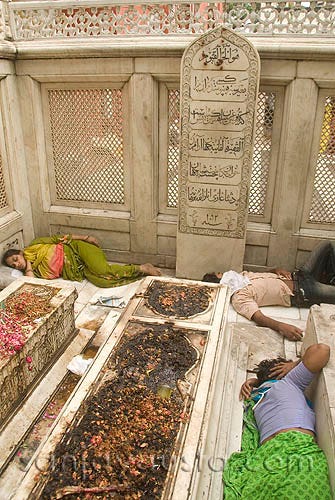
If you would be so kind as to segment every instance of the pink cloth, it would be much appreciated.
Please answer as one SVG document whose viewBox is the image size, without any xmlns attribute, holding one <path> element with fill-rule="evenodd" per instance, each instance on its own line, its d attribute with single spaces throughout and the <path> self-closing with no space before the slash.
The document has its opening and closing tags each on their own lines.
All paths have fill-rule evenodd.
<svg viewBox="0 0 335 500">
<path fill-rule="evenodd" d="M 240 314 L 250 320 L 254 314 L 258 311 L 261 306 L 267 306 L 276 305 L 290 307 L 291 305 L 291 300 L 290 298 L 293 294 L 287 285 L 275 273 L 263 273 L 243 272 L 242 275 L 248 277 L 251 283 L 250 284 L 234 293 L 232 297 L 232 304 L 235 310 Z"/>
</svg>

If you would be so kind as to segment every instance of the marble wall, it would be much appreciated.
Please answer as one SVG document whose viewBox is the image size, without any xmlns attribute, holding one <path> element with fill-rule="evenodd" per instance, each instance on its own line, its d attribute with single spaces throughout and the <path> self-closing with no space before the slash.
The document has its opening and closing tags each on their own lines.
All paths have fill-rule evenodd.
<svg viewBox="0 0 335 500">
<path fill-rule="evenodd" d="M 181 59 L 186 48 L 195 38 L 177 37 L 163 41 L 146 37 L 142 39 L 107 40 L 48 40 L 20 42 L 0 41 L 0 113 L 3 127 L 0 136 L 1 167 L 6 191 L 0 213 L 1 242 L 5 247 L 8 241 L 30 242 L 33 237 L 56 232 L 88 232 L 99 238 L 110 260 L 122 262 L 150 262 L 163 267 L 174 268 L 179 250 L 186 256 L 198 253 L 197 260 L 187 263 L 186 277 L 200 278 L 202 271 L 223 268 L 222 247 L 223 221 L 219 227 L 220 234 L 205 235 L 196 233 L 199 229 L 195 213 L 207 213 L 207 204 L 198 207 L 199 179 L 208 169 L 208 156 L 190 155 L 188 187 L 191 202 L 185 209 L 187 216 L 186 226 L 194 232 L 180 234 L 193 236 L 189 241 L 177 241 L 178 219 L 177 208 L 169 206 L 166 201 L 168 170 L 166 161 L 169 151 L 168 101 L 166 97 L 170 89 L 180 89 Z M 303 261 L 308 253 L 321 238 L 335 238 L 334 216 L 329 212 L 329 221 L 310 221 L 309 213 L 313 195 L 313 183 L 320 143 L 325 98 L 335 94 L 335 45 L 324 39 L 263 37 L 251 39 L 261 59 L 260 90 L 277 94 L 269 168 L 269 175 L 264 214 L 247 216 L 245 249 L 235 247 L 225 254 L 228 262 L 233 263 L 235 256 L 244 252 L 244 264 L 250 268 L 262 270 L 276 266 L 292 269 Z M 56 157 L 52 147 L 53 130 L 50 124 L 50 92 L 76 92 L 77 88 L 82 93 L 95 89 L 121 89 L 123 102 L 120 116 L 123 138 L 124 199 L 122 203 L 91 200 L 84 190 L 76 201 L 59 196 L 59 180 L 55 173 L 55 163 L 63 155 L 59 150 Z M 200 195 L 231 193 L 230 200 L 239 196 L 241 158 L 223 158 L 223 169 L 220 173 L 228 178 L 230 165 L 232 178 L 213 186 L 211 172 L 202 177 Z M 80 130 L 80 137 L 89 137 L 94 154 L 100 159 L 110 154 L 103 142 L 97 141 L 87 122 Z M 80 154 L 72 157 L 71 170 L 63 174 L 63 183 L 70 183 L 76 165 L 86 166 Z M 238 206 L 235 201 L 230 219 L 223 223 L 238 226 Z M 207 221 L 209 227 L 224 213 L 211 206 L 211 213 Z M 192 137 L 197 133 L 197 107 L 191 107 Z M 90 114 L 84 110 L 74 115 L 76 123 Z M 97 188 L 105 185 L 95 170 Z M 230 106 L 233 113 L 242 103 L 238 101 Z M 210 238 L 211 257 L 207 257 L 208 245 L 206 237 Z M 210 166 L 214 169 L 219 165 L 213 156 Z M 229 110 L 223 102 L 221 108 L 223 116 Z M 70 135 L 64 132 L 64 144 Z M 193 100 L 203 104 L 202 97 Z M 109 104 L 106 121 L 112 108 Z M 240 134 L 239 129 L 228 134 Z M 215 131 L 206 125 L 210 134 Z M 172 123 L 178 131 L 179 123 Z"/>
</svg>

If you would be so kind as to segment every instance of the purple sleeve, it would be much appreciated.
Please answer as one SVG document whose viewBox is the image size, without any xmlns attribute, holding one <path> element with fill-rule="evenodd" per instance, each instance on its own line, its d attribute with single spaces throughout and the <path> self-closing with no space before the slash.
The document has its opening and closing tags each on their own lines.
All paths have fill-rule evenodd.
<svg viewBox="0 0 335 500">
<path fill-rule="evenodd" d="M 288 373 L 283 379 L 283 380 L 296 386 L 303 392 L 313 379 L 315 374 L 306 368 L 302 361 L 297 366 Z"/>
</svg>

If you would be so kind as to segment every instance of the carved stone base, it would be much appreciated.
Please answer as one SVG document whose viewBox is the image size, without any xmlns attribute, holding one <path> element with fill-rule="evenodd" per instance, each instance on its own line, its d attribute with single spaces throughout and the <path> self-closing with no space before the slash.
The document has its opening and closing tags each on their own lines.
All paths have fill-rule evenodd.
<svg viewBox="0 0 335 500">
<path fill-rule="evenodd" d="M 178 248 L 184 249 L 178 256 L 176 270 L 176 276 L 180 278 L 201 279 L 205 273 L 214 272 L 224 272 L 232 269 L 237 272 L 241 272 L 245 247 L 245 239 L 234 239 L 223 237 L 204 236 L 184 233 L 178 233 L 177 237 L 178 241 Z"/>
<path fill-rule="evenodd" d="M 0 430 L 6 423 L 47 370 L 50 365 L 58 358 L 70 341 L 75 333 L 74 310 L 73 306 L 77 295 L 76 289 L 71 285 L 64 287 L 50 284 L 44 285 L 45 281 L 28 278 L 16 281 L 6 288 L 0 294 L 1 303 L 26 284 L 51 287 L 59 290 L 51 299 L 52 311 L 36 323 L 36 328 L 32 329 L 22 349 L 12 356 L 1 360 L 0 367 Z M 31 357 L 31 363 L 26 361 Z"/>
</svg>

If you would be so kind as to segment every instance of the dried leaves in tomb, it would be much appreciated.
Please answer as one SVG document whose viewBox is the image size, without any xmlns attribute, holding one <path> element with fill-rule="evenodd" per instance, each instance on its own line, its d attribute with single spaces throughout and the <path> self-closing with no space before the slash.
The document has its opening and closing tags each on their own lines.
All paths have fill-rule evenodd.
<svg viewBox="0 0 335 500">
<path fill-rule="evenodd" d="M 211 295 L 211 290 L 208 286 L 186 285 L 173 284 L 155 281 L 150 286 L 146 295 L 148 306 L 156 313 L 166 316 L 174 316 L 180 318 L 185 318 L 199 314 L 205 311 L 209 307 Z"/>
<path fill-rule="evenodd" d="M 130 324 L 139 328 L 139 333 L 131 335 L 125 333 L 123 339 L 112 358 L 113 370 L 117 372 L 119 377 L 122 377 L 126 383 L 144 384 L 154 391 L 157 391 L 158 386 L 166 384 L 174 388 L 178 379 L 184 379 L 185 373 L 193 366 L 197 359 L 197 351 L 190 344 L 185 337 L 185 332 L 181 329 L 174 328 L 169 325 L 154 325 L 150 326 L 135 322 Z"/>
<path fill-rule="evenodd" d="M 48 479 L 40 498 L 45 499 L 66 498 L 71 500 L 81 498 L 108 499 L 138 499 L 153 500 L 161 497 L 169 464 L 180 425 L 185 421 L 184 404 L 176 389 L 168 399 L 161 399 L 154 388 L 161 382 L 165 381 L 168 373 L 173 377 L 183 377 L 184 373 L 192 366 L 196 358 L 196 353 L 183 336 L 184 331 L 161 325 L 144 326 L 139 323 L 137 332 L 127 333 L 109 364 L 110 370 L 117 373 L 116 378 L 101 384 L 96 393 L 83 404 L 72 427 L 57 446 L 53 458 L 54 466 L 48 473 Z"/>
<path fill-rule="evenodd" d="M 18 322 L 32 324 L 37 319 L 49 314 L 53 308 L 50 301 L 55 294 L 60 290 L 53 287 L 25 285 L 19 289 L 8 297 L 2 304 L 2 309 L 4 309 L 7 314 L 13 315 Z"/>
<path fill-rule="evenodd" d="M 13 293 L 0 303 L 0 358 L 6 358 L 21 350 L 25 343 L 28 333 L 31 331 L 32 327 L 36 327 L 35 321 L 40 318 L 50 313 L 52 309 L 50 302 L 51 298 L 59 291 L 53 287 L 25 285 Z"/>
</svg>

